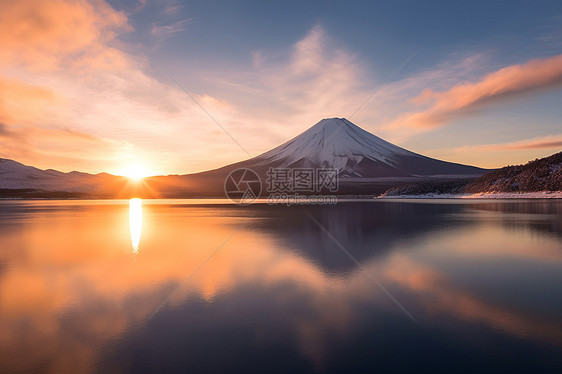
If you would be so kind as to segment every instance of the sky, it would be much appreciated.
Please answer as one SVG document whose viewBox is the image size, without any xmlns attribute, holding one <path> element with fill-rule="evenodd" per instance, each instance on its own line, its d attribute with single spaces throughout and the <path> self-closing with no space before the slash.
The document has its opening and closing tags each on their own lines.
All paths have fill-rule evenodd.
<svg viewBox="0 0 562 374">
<path fill-rule="evenodd" d="M 41 0 L 0 1 L 0 156 L 45 169 L 123 174 L 135 167 L 147 174 L 182 174 L 208 170 L 258 155 L 298 135 L 323 118 L 344 117 L 376 135 L 412 151 L 440 159 L 491 168 L 524 162 L 562 151 L 562 1 L 338 1 L 305 1 Z"/>
</svg>

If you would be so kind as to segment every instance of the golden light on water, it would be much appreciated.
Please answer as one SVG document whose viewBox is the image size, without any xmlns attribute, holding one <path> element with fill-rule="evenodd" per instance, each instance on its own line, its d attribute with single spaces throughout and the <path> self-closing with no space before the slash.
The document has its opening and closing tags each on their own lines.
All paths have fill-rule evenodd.
<svg viewBox="0 0 562 374">
<path fill-rule="evenodd" d="M 138 251 L 142 229 L 142 200 L 138 198 L 132 198 L 129 202 L 129 219 L 131 240 L 134 254 L 138 252 Z"/>
</svg>

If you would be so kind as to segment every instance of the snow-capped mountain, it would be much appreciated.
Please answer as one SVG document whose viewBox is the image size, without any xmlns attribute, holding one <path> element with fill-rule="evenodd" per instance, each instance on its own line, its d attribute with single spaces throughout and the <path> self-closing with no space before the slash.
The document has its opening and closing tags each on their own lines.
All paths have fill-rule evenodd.
<svg viewBox="0 0 562 374">
<path fill-rule="evenodd" d="M 285 143 L 269 151 L 251 159 L 217 170 L 221 170 L 234 166 L 251 168 L 261 174 L 263 170 L 270 167 L 283 168 L 321 168 L 326 167 L 338 169 L 341 178 L 363 178 L 402 177 L 433 176 L 477 176 L 486 173 L 485 169 L 433 159 L 407 150 L 392 144 L 366 131 L 344 118 L 331 118 L 322 120 L 301 134 Z"/>
<path fill-rule="evenodd" d="M 133 183 L 127 178 L 104 173 L 92 174 L 77 172 L 64 173 L 56 170 L 42 170 L 7 159 L 0 159 L 0 196 L 47 197 L 55 196 L 88 197 L 175 197 L 224 197 L 224 183 L 230 172 L 239 168 L 251 168 L 265 181 L 268 168 L 337 168 L 340 178 L 340 192 L 346 194 L 378 194 L 401 183 L 423 180 L 466 177 L 471 178 L 484 174 L 487 170 L 474 167 L 441 161 L 417 154 L 394 145 L 364 130 L 343 118 L 332 118 L 322 120 L 298 136 L 271 150 L 253 158 L 206 172 L 184 175 L 159 176 L 147 178 L 141 183 Z"/>
</svg>

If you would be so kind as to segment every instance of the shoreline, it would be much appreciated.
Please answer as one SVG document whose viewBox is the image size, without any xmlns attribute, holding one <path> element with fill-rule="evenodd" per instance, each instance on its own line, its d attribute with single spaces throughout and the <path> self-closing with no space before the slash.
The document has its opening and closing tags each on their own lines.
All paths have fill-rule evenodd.
<svg viewBox="0 0 562 374">
<path fill-rule="evenodd" d="M 487 192 L 471 194 L 440 194 L 434 193 L 414 195 L 401 195 L 389 196 L 391 195 L 375 197 L 375 199 L 562 199 L 562 191 L 539 191 L 537 192 Z"/>
</svg>

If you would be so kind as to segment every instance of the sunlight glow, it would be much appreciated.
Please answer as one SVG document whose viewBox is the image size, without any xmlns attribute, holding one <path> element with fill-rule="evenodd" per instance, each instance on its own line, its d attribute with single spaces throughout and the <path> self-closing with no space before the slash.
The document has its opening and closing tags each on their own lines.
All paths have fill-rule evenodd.
<svg viewBox="0 0 562 374">
<path fill-rule="evenodd" d="M 139 164 L 132 164 L 123 169 L 122 171 L 117 174 L 119 174 L 124 176 L 135 180 L 139 180 L 149 176 L 152 175 L 151 171 L 149 170 L 145 167 Z"/>
<path fill-rule="evenodd" d="M 129 219 L 131 240 L 133 249 L 133 253 L 138 253 L 138 251 L 142 229 L 142 200 L 138 198 L 132 198 L 129 202 Z"/>
</svg>

